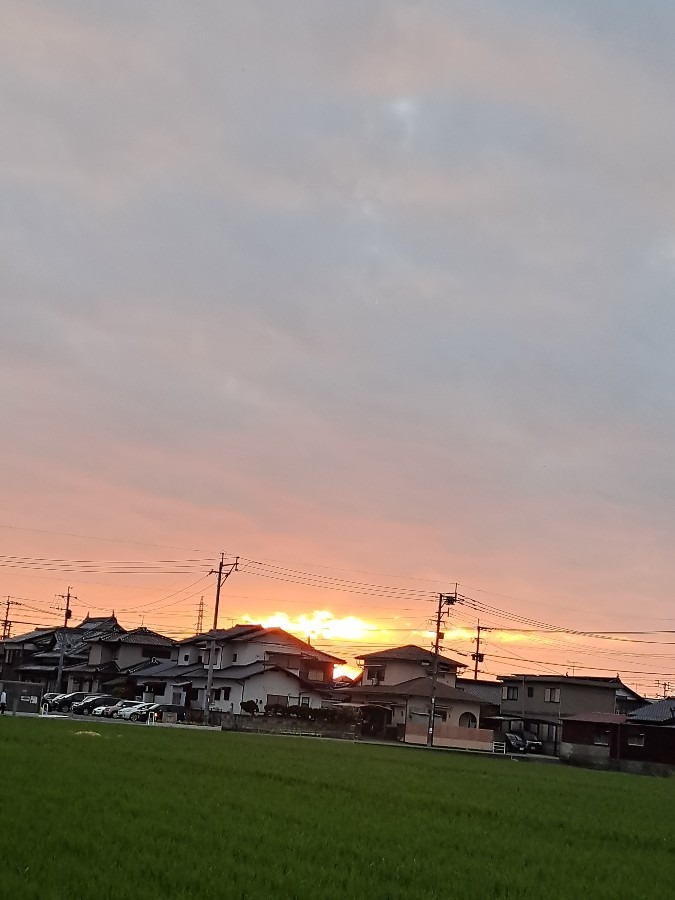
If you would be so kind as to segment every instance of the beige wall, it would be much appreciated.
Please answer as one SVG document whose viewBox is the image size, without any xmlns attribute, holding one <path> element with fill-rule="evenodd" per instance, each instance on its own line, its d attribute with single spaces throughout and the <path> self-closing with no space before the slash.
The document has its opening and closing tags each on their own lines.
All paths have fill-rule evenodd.
<svg viewBox="0 0 675 900">
<path fill-rule="evenodd" d="M 384 668 L 384 679 L 379 683 L 387 685 L 400 684 L 413 679 L 431 675 L 431 667 L 415 661 L 399 660 L 388 660 L 381 663 L 373 662 L 370 666 L 365 664 L 364 669 L 363 685 L 377 684 L 378 682 L 367 678 L 367 671 L 371 666 Z M 454 672 L 450 673 L 438 672 L 438 682 L 452 686 L 455 685 L 456 676 Z"/>
<path fill-rule="evenodd" d="M 492 731 L 484 729 L 469 729 L 451 725 L 447 723 L 437 722 L 434 729 L 434 746 L 461 749 L 492 751 L 494 736 Z M 408 723 L 406 727 L 405 742 L 415 744 L 426 744 L 427 738 L 427 725 Z"/>
<path fill-rule="evenodd" d="M 523 715 L 542 716 L 554 719 L 562 715 L 587 712 L 604 712 L 613 713 L 615 705 L 615 691 L 609 688 L 540 682 L 530 683 L 515 679 L 511 679 L 503 684 L 518 688 L 518 700 L 501 700 L 501 715 Z M 558 688 L 560 691 L 560 703 L 545 702 L 545 690 Z M 527 696 L 529 687 L 534 692 L 532 697 Z"/>
</svg>

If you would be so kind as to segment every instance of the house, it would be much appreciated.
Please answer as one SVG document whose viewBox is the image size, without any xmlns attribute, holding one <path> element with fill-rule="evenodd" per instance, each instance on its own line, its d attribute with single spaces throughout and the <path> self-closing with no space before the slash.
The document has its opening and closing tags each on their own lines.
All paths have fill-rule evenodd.
<svg viewBox="0 0 675 900">
<path fill-rule="evenodd" d="M 261 625 L 253 624 L 199 634 L 177 642 L 177 659 L 168 663 L 152 662 L 135 671 L 134 676 L 145 699 L 193 708 L 203 708 L 209 668 L 209 656 L 213 648 L 214 652 L 211 709 L 240 712 L 242 702 L 253 701 L 261 711 L 267 706 L 321 706 L 333 688 L 333 667 L 345 660 L 323 652 L 280 628 L 265 628 Z"/>
<path fill-rule="evenodd" d="M 433 671 L 435 656 L 432 651 L 413 645 L 403 646 L 361 655 L 355 658 L 364 666 L 360 681 L 362 686 L 388 685 L 397 684 L 420 677 L 425 677 Z M 437 681 L 454 686 L 458 668 L 465 668 L 464 664 L 455 660 L 438 655 Z"/>
<path fill-rule="evenodd" d="M 675 726 L 675 697 L 668 697 L 661 700 L 647 704 L 630 713 L 629 717 L 632 722 L 670 726 Z"/>
<path fill-rule="evenodd" d="M 130 679 L 132 682 L 136 670 L 145 666 L 151 661 L 169 660 L 177 657 L 177 642 L 148 628 L 140 627 L 129 631 L 116 627 L 107 632 L 98 633 L 84 638 L 84 642 L 88 647 L 88 656 L 86 662 L 81 662 L 65 667 L 64 674 L 67 678 L 67 691 L 85 691 L 98 692 L 125 685 Z"/>
<path fill-rule="evenodd" d="M 612 713 L 583 713 L 565 717 L 562 722 L 562 732 L 560 746 L 561 759 L 578 764 L 602 768 L 614 768 L 638 773 L 654 771 L 655 767 L 666 766 L 675 767 L 675 728 L 657 722 L 666 721 L 644 715 L 642 720 L 631 715 Z M 669 715 L 671 721 L 675 720 L 675 697 L 661 703 L 673 708 Z"/>
<path fill-rule="evenodd" d="M 480 726 L 489 729 L 494 729 L 500 713 L 502 686 L 500 682 L 480 679 L 473 679 L 456 677 L 455 686 L 469 692 L 480 700 Z"/>
<path fill-rule="evenodd" d="M 499 678 L 502 688 L 500 712 L 503 731 L 515 730 L 531 732 L 543 742 L 545 753 L 558 754 L 561 737 L 562 718 L 585 713 L 624 714 L 644 704 L 644 699 L 621 682 L 620 677 L 589 677 L 583 676 L 518 674 Z"/>
<path fill-rule="evenodd" d="M 480 699 L 468 691 L 456 686 L 456 673 L 465 665 L 448 657 L 439 656 L 435 689 L 433 675 L 436 656 L 430 651 L 412 644 L 357 656 L 364 666 L 362 676 L 344 689 L 335 692 L 335 696 L 344 695 L 343 700 L 361 703 L 365 734 L 381 737 L 394 737 L 409 743 L 426 744 L 428 734 L 432 694 L 435 698 L 434 746 L 485 749 L 492 749 L 493 732 L 478 728 L 481 706 Z"/>
<path fill-rule="evenodd" d="M 44 691 L 59 689 L 62 685 L 56 685 L 59 664 L 63 651 L 63 661 L 64 667 L 86 663 L 89 655 L 89 645 L 86 639 L 108 632 L 123 631 L 112 614 L 108 617 L 87 617 L 80 625 L 71 627 L 42 628 L 1 641 L 0 678 L 8 680 L 38 683 Z"/>
</svg>

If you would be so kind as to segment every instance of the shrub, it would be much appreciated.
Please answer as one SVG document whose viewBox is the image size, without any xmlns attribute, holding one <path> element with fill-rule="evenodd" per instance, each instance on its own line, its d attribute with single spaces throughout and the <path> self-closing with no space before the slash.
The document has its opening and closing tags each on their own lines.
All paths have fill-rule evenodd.
<svg viewBox="0 0 675 900">
<path fill-rule="evenodd" d="M 240 705 L 241 711 L 255 716 L 259 711 L 256 700 L 249 700 L 243 701 Z"/>
</svg>

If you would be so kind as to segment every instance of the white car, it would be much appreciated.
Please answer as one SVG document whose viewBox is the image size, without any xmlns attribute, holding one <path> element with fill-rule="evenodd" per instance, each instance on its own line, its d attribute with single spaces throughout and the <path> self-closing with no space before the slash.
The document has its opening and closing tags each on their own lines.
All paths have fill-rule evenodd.
<svg viewBox="0 0 675 900">
<path fill-rule="evenodd" d="M 92 713 L 99 716 L 116 718 L 122 709 L 142 704 L 142 701 L 130 700 L 121 700 L 113 704 L 110 704 L 95 708 Z"/>
<path fill-rule="evenodd" d="M 121 709 L 118 713 L 116 718 L 127 721 L 135 721 L 139 719 L 142 713 L 150 707 L 155 706 L 154 703 L 143 702 Z"/>
</svg>

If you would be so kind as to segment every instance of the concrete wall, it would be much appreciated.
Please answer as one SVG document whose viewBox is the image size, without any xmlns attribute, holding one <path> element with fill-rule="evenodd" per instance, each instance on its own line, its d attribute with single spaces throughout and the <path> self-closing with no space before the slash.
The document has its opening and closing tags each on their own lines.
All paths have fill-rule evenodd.
<svg viewBox="0 0 675 900">
<path fill-rule="evenodd" d="M 560 759 L 570 762 L 576 762 L 583 765 L 606 767 L 609 765 L 610 757 L 610 747 L 606 746 L 589 744 L 578 744 L 562 741 L 560 744 Z"/>
<path fill-rule="evenodd" d="M 30 712 L 35 713 L 39 712 L 40 706 L 40 702 L 43 691 L 42 685 L 35 683 L 24 683 L 6 680 L 8 681 L 0 681 L 0 691 L 4 690 L 7 695 L 6 714 L 17 712 Z"/>
</svg>

